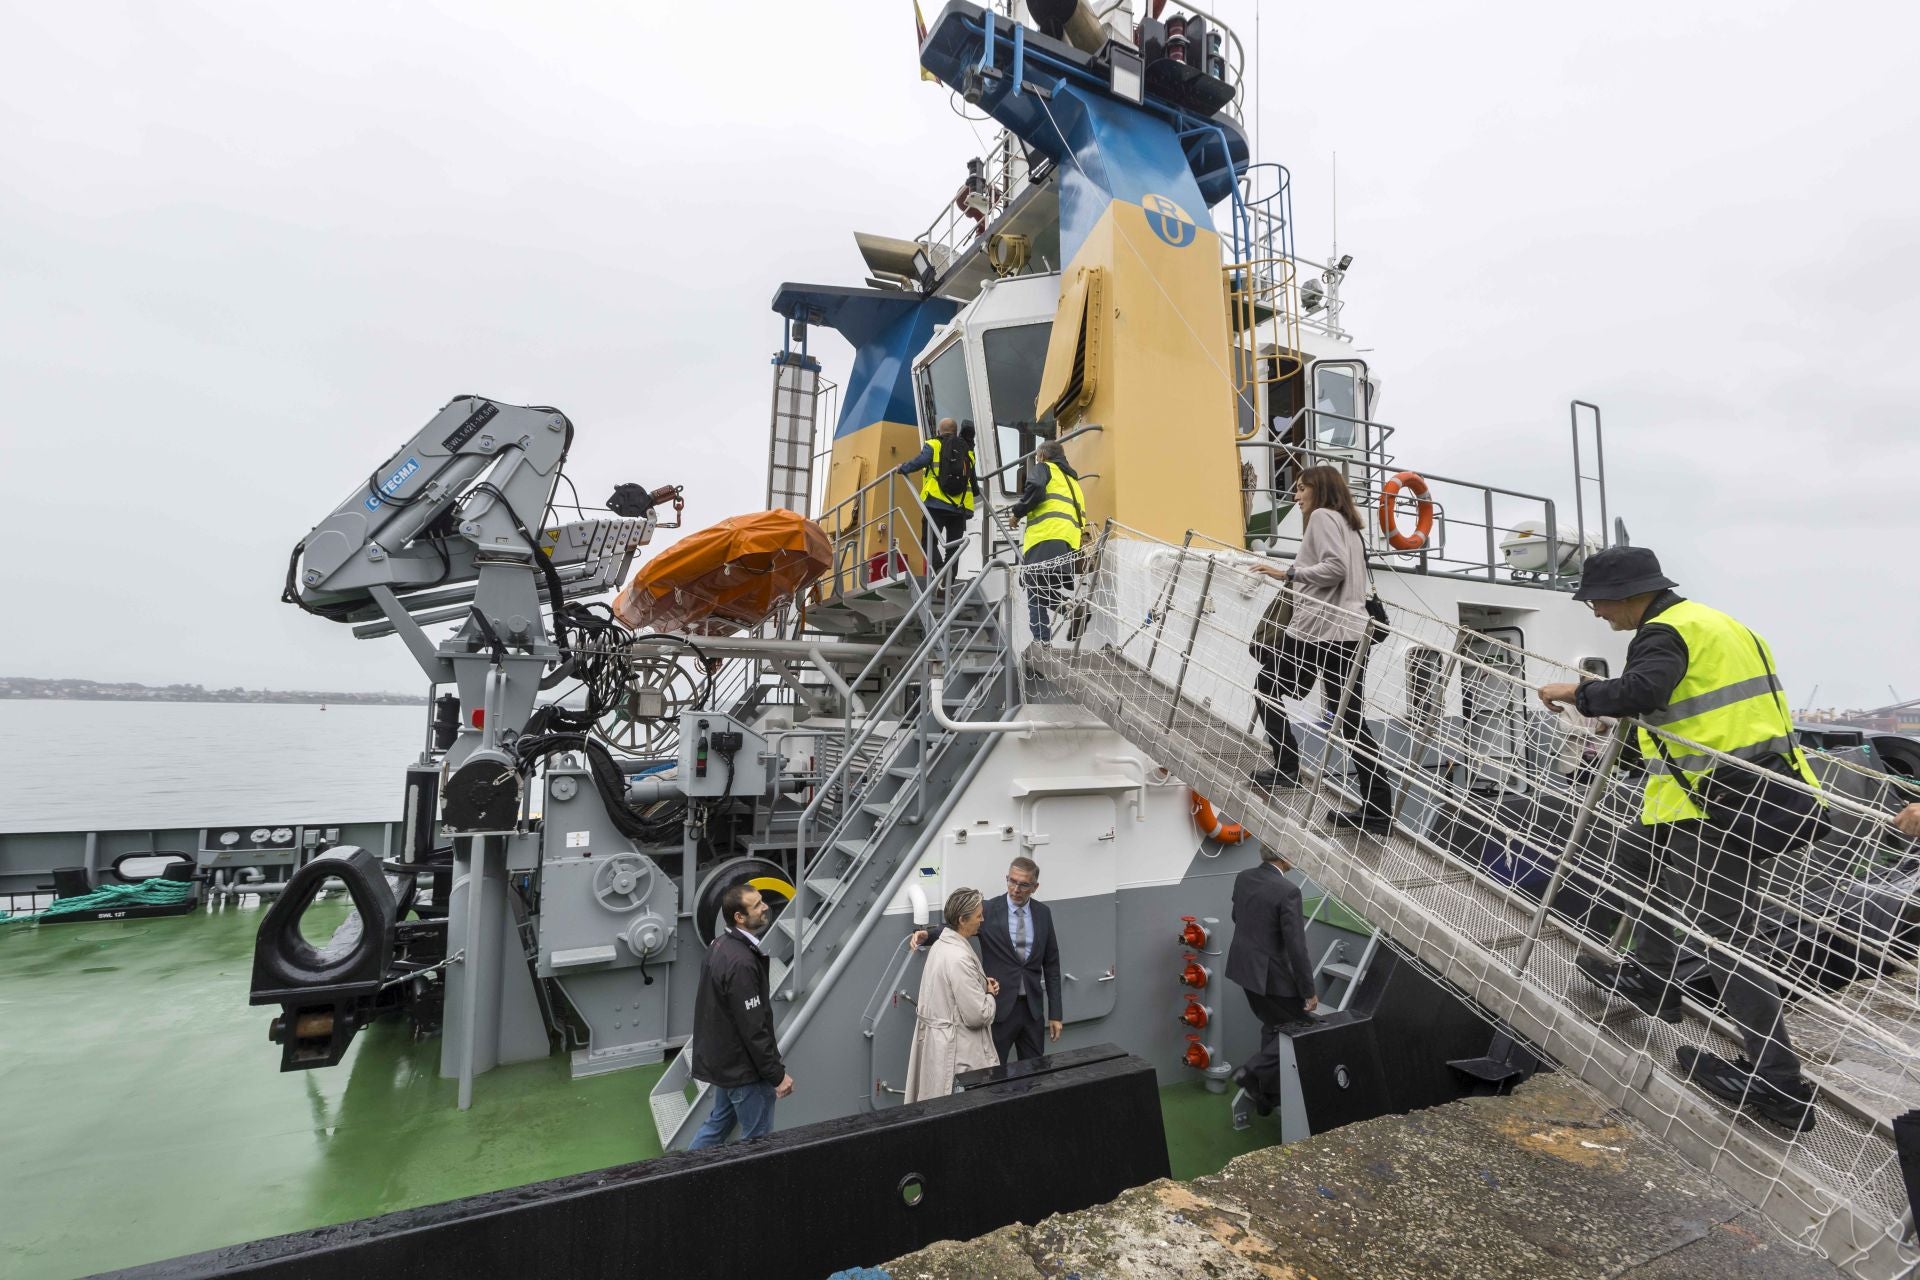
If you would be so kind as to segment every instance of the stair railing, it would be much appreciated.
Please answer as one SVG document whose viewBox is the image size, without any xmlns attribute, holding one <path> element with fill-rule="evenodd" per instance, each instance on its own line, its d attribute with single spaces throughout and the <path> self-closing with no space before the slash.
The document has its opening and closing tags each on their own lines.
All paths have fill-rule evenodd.
<svg viewBox="0 0 1920 1280">
<path fill-rule="evenodd" d="M 890 710 L 902 703 L 908 690 L 924 685 L 930 658 L 947 647 L 944 622 L 984 598 L 984 586 L 990 576 L 983 571 L 958 588 L 938 619 L 924 595 L 917 610 L 900 619 L 882 652 L 915 624 L 924 628 L 924 635 L 883 692 L 870 706 L 857 733 L 852 732 L 851 716 L 840 759 L 820 785 L 815 797 L 802 812 L 796 830 L 796 896 L 785 912 L 793 914 L 794 958 L 783 983 L 783 995 L 790 1001 L 804 992 L 803 956 L 809 935 L 807 873 L 811 831 L 830 789 L 842 789 L 861 747 L 879 735 L 879 728 Z M 814 848 L 829 849 L 860 812 L 859 805 L 844 804 L 834 827 Z M 943 584 L 954 575 L 958 562 L 957 556 L 946 564 L 935 580 Z M 901 740 L 892 747 L 895 754 L 906 739 L 897 726 L 887 734 Z M 861 674 L 868 677 L 883 654 L 876 653 Z M 892 752 L 883 752 L 876 768 L 889 768 Z M 822 916 L 831 915 L 832 902 Z M 985 628 L 976 626 L 975 635 Z"/>
</svg>

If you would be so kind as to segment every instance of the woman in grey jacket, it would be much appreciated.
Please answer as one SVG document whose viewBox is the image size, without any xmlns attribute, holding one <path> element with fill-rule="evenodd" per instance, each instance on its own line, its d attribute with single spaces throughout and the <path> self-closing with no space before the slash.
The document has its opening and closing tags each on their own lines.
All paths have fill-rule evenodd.
<svg viewBox="0 0 1920 1280">
<path fill-rule="evenodd" d="M 1368 581 L 1361 518 L 1342 474 L 1332 466 L 1317 466 L 1304 471 L 1296 482 L 1295 499 L 1302 512 L 1305 530 L 1301 550 L 1287 570 L 1256 564 L 1255 571 L 1282 580 L 1295 594 L 1294 612 L 1278 652 L 1257 652 L 1261 668 L 1256 687 L 1266 733 L 1275 751 L 1275 769 L 1253 773 L 1254 784 L 1268 790 L 1298 785 L 1299 752 L 1283 699 L 1306 697 L 1319 682 L 1328 700 L 1337 706 L 1370 621 L 1365 611 Z M 1392 796 L 1380 773 L 1378 745 L 1365 724 L 1362 671 L 1349 698 L 1339 729 L 1349 741 L 1362 796 L 1360 809 L 1329 814 L 1333 825 L 1384 833 L 1390 825 Z"/>
</svg>

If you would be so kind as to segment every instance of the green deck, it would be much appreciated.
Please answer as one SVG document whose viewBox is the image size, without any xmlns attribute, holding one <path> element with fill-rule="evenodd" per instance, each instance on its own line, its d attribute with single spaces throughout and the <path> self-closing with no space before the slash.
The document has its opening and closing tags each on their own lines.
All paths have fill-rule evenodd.
<svg viewBox="0 0 1920 1280">
<path fill-rule="evenodd" d="M 438 1041 L 413 1043 L 402 1025 L 382 1023 L 362 1035 L 337 1069 L 282 1074 L 265 1030 L 273 1010 L 246 1005 L 258 909 L 232 909 L 148 921 L 46 926 L 0 924 L 0 1095 L 7 1099 L 0 1190 L 0 1257 L 13 1278 L 68 1277 L 638 1160 L 659 1153 L 646 1098 L 658 1067 L 573 1081 L 564 1056 L 492 1071 L 478 1079 L 471 1111 L 455 1110 L 455 1083 L 437 1077 Z M 1234 1156 L 1263 1145 L 1270 1128 L 1235 1134 L 1226 1126 L 1227 1100 L 1194 1081 L 1161 1090 L 1173 1172 L 1184 1179 L 1216 1171 Z"/>
</svg>

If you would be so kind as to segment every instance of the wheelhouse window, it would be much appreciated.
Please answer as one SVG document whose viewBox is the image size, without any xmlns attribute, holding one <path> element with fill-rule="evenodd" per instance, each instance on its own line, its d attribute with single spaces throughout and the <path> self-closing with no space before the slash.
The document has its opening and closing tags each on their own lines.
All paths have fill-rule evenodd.
<svg viewBox="0 0 1920 1280">
<path fill-rule="evenodd" d="M 1359 438 L 1359 428 L 1352 419 L 1362 418 L 1359 408 L 1354 371 L 1343 366 L 1315 369 L 1313 384 L 1317 443 L 1324 448 L 1354 448 Z"/>
<path fill-rule="evenodd" d="M 931 435 L 941 418 L 952 417 L 957 423 L 971 420 L 973 413 L 962 342 L 954 341 L 920 369 L 919 381 L 924 433 Z"/>
<path fill-rule="evenodd" d="M 1031 452 L 1038 443 L 1057 434 L 1052 414 L 1033 419 L 1052 326 L 1050 321 L 992 329 L 983 335 L 982 344 L 988 384 L 988 395 L 999 462 L 1003 466 Z M 1001 471 L 1001 492 L 1010 496 L 1019 493 L 1023 483 L 1023 467 Z"/>
</svg>

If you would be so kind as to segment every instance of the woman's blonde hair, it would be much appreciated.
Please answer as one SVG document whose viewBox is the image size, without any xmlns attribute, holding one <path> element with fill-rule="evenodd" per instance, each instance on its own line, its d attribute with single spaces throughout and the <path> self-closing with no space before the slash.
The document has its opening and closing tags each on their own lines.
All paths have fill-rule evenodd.
<svg viewBox="0 0 1920 1280">
<path fill-rule="evenodd" d="M 950 894 L 944 905 L 943 917 L 947 927 L 957 929 L 962 921 L 983 904 L 983 895 L 976 889 L 963 887 Z"/>
</svg>

